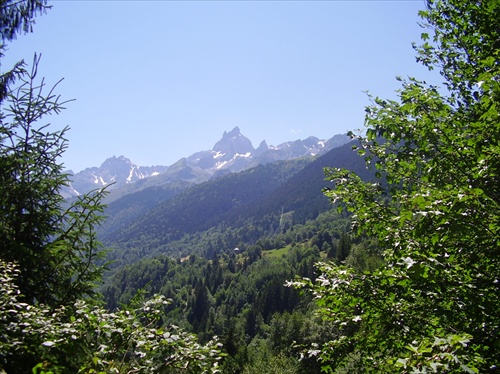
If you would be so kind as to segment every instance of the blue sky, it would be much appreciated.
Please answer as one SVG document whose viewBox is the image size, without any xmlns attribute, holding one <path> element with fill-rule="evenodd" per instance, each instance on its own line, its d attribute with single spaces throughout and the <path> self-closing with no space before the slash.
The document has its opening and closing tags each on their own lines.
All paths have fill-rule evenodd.
<svg viewBox="0 0 500 374">
<path fill-rule="evenodd" d="M 394 98 L 399 85 L 395 76 L 426 78 L 429 74 L 416 63 L 411 43 L 420 41 L 419 11 L 425 7 L 424 0 L 374 1 L 52 1 L 53 8 L 36 19 L 33 34 L 21 35 L 9 45 L 2 69 L 21 59 L 31 60 L 34 52 L 43 54 L 39 73 L 51 84 L 64 77 L 58 92 L 66 99 L 75 98 L 60 115 L 47 119 L 57 127 L 69 125 L 69 147 L 63 158 L 66 167 L 76 172 L 91 166 L 99 166 L 107 157 L 124 155 L 139 165 L 168 165 L 197 151 L 211 149 L 224 133 L 237 126 L 256 148 L 264 138 L 270 146 L 313 135 L 325 139 L 352 129 L 363 129 L 364 107 L 370 103 L 364 91 L 385 98 Z"/>
</svg>

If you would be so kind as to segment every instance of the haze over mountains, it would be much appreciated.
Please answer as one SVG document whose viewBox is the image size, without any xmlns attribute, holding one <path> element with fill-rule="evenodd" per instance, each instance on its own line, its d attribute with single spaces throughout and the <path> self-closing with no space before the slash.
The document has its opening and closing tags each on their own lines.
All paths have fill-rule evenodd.
<svg viewBox="0 0 500 374">
<path fill-rule="evenodd" d="M 200 151 L 180 159 L 175 163 L 169 166 L 138 166 L 124 156 L 108 158 L 100 167 L 90 167 L 75 174 L 70 171 L 72 181 L 69 187 L 62 191 L 62 195 L 66 198 L 74 197 L 111 184 L 108 188 L 111 193 L 108 199 L 110 201 L 133 192 L 139 191 L 148 187 L 170 184 L 184 186 L 200 183 L 230 173 L 235 173 L 262 164 L 283 160 L 290 160 L 304 157 L 322 155 L 333 148 L 343 145 L 351 139 L 346 135 L 336 135 L 327 140 L 322 140 L 312 136 L 302 140 L 291 141 L 283 143 L 277 146 L 268 146 L 265 140 L 255 149 L 250 140 L 241 133 L 238 126 L 228 132 L 224 132 L 222 137 L 211 150 Z"/>
</svg>

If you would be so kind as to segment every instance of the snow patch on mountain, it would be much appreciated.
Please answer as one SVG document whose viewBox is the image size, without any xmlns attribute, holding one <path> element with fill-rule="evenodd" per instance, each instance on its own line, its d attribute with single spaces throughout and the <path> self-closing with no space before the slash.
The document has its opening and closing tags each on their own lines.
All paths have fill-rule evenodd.
<svg viewBox="0 0 500 374">
<path fill-rule="evenodd" d="M 215 168 L 218 170 L 222 169 L 228 162 L 229 161 L 225 161 L 217 163 L 216 164 Z"/>
<path fill-rule="evenodd" d="M 226 154 L 219 151 L 218 151 L 214 154 L 213 158 L 216 159 L 224 156 Z"/>
</svg>

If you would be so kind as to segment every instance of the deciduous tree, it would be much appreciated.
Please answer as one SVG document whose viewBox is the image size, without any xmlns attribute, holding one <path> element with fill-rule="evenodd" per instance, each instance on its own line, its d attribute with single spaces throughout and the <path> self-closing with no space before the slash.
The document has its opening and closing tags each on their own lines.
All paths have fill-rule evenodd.
<svg viewBox="0 0 500 374">
<path fill-rule="evenodd" d="M 16 284 L 16 279 L 21 273 L 17 267 L 0 260 L 0 362 L 0 373 L 4 369 L 9 373 L 150 373 L 218 373 L 218 362 L 221 358 L 220 343 L 215 339 L 203 345 L 199 344 L 195 336 L 175 326 L 161 326 L 161 316 L 164 306 L 169 303 L 164 297 L 157 295 L 150 299 L 138 302 L 134 306 L 111 313 L 103 308 L 78 299 L 74 304 L 51 309 L 41 304 L 31 306 L 19 300 L 19 290 Z"/>
<path fill-rule="evenodd" d="M 348 170 L 327 170 L 327 176 L 337 184 L 325 194 L 354 213 L 353 226 L 358 233 L 377 237 L 385 251 L 385 265 L 376 271 L 360 274 L 345 266 L 325 264 L 318 266 L 321 274 L 314 283 L 307 280 L 298 283 L 315 293 L 322 314 L 343 332 L 338 340 L 325 342 L 318 351 L 327 371 L 331 372 L 346 365 L 354 353 L 361 372 L 447 372 L 487 373 L 500 371 L 500 156 L 500 49 L 500 1 L 428 0 L 426 9 L 420 13 L 425 22 L 422 45 L 416 46 L 417 60 L 430 69 L 437 69 L 445 80 L 441 88 L 413 78 L 403 79 L 398 100 L 373 99 L 373 104 L 366 108 L 366 135 L 352 135 L 360 140 L 358 151 L 376 171 L 381 183 L 366 183 Z"/>
</svg>

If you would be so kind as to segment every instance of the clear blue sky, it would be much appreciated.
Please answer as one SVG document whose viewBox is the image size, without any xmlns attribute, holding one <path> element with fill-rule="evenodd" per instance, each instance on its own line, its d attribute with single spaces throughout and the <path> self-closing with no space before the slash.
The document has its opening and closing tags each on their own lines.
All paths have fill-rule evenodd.
<svg viewBox="0 0 500 374">
<path fill-rule="evenodd" d="M 332 1 L 52 1 L 53 9 L 36 19 L 33 34 L 21 35 L 9 45 L 2 69 L 23 58 L 30 62 L 34 52 L 42 53 L 40 72 L 50 83 L 65 78 L 58 90 L 65 99 L 76 98 L 60 116 L 48 118 L 55 126 L 70 125 L 69 146 L 63 159 L 66 167 L 76 172 L 91 166 L 99 166 L 107 157 L 124 155 L 139 165 L 168 165 L 197 151 L 211 149 L 224 132 L 238 126 L 256 148 L 264 138 L 270 146 L 314 135 L 325 139 L 352 129 L 363 129 L 364 108 L 369 102 L 364 91 L 386 98 L 395 97 L 394 91 L 400 87 L 395 79 L 396 75 L 426 78 L 426 70 L 417 64 L 411 43 L 420 39 L 418 10 L 425 7 L 424 0 L 378 1 Z"/>
</svg>

